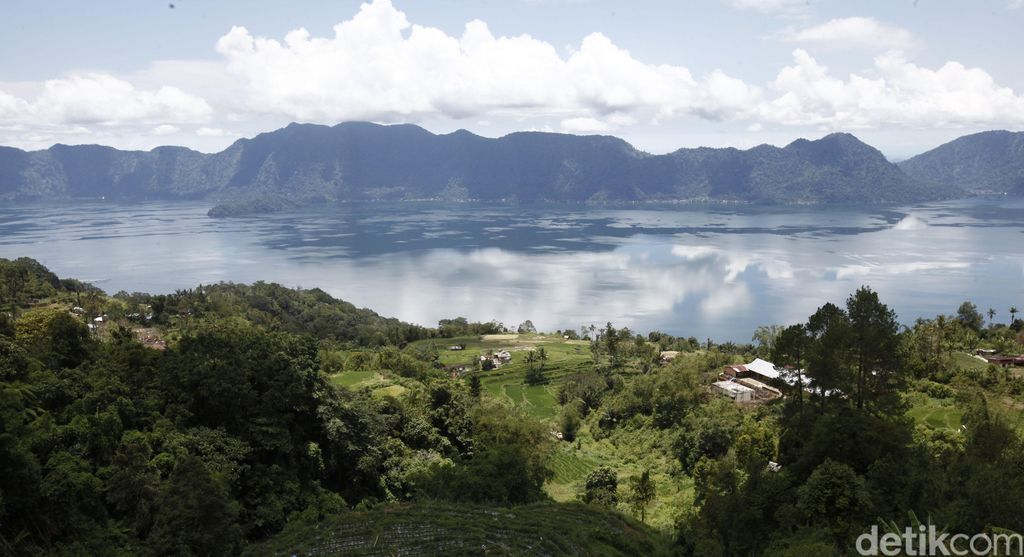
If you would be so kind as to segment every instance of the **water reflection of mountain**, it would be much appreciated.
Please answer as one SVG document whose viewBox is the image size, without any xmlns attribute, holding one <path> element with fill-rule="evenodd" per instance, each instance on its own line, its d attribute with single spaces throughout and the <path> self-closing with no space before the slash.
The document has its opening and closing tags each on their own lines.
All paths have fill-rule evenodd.
<svg viewBox="0 0 1024 557">
<path fill-rule="evenodd" d="M 103 289 L 161 292 L 217 281 L 276 281 L 292 286 L 318 287 L 363 306 L 421 324 L 459 315 L 475 319 L 497 319 L 514 324 L 528 318 L 546 330 L 611 320 L 620 325 L 743 341 L 760 324 L 793 322 L 808 315 L 824 299 L 840 302 L 860 284 L 871 284 L 907 323 L 917 316 L 951 312 L 967 297 L 982 307 L 1003 307 L 1020 301 L 1024 256 L 1017 248 L 1024 225 L 1024 207 L 998 207 L 978 200 L 881 211 L 849 209 L 813 210 L 604 210 L 587 212 L 562 208 L 350 206 L 342 213 L 317 209 L 250 219 L 213 220 L 205 218 L 203 206 L 174 204 L 125 207 L 104 204 L 71 212 L 59 206 L 0 207 L 0 257 L 33 256 L 63 276 L 104 277 Z"/>
</svg>

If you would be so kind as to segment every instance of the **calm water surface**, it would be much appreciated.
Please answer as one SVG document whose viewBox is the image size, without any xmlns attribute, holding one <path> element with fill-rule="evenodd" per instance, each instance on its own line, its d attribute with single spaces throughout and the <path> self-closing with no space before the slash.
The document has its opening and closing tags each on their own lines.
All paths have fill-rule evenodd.
<svg viewBox="0 0 1024 557">
<path fill-rule="evenodd" d="M 353 205 L 220 221 L 206 217 L 207 203 L 26 205 L 0 207 L 0 257 L 34 257 L 62 276 L 87 280 L 108 291 L 169 292 L 203 283 L 273 281 L 292 286 L 319 287 L 340 298 L 404 320 L 429 325 L 444 317 L 464 316 L 474 320 L 496 319 L 514 325 L 528 318 L 545 331 L 608 321 L 645 331 L 654 329 L 721 340 L 747 341 L 756 325 L 799 322 L 825 301 L 840 303 L 860 284 L 870 284 L 907 324 L 917 317 L 953 312 L 963 299 L 973 300 L 983 312 L 992 306 L 1004 320 L 1010 305 L 1024 306 L 1024 200 L 1000 198 L 947 202 L 898 208 L 840 209 L 749 208 L 735 209 L 586 209 L 578 207 L 533 208 L 419 204 Z"/>
</svg>

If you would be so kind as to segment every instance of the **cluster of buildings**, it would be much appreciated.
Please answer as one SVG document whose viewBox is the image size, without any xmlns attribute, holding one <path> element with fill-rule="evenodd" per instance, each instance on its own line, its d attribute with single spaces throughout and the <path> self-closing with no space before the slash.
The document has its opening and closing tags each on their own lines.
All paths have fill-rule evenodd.
<svg viewBox="0 0 1024 557">
<path fill-rule="evenodd" d="M 484 354 L 479 357 L 479 361 L 482 369 L 498 369 L 503 365 L 511 361 L 512 357 L 509 351 L 505 350 L 501 350 L 497 352 Z"/>
<path fill-rule="evenodd" d="M 784 371 L 773 364 L 773 363 L 757 358 L 749 364 L 725 365 L 719 376 L 719 380 L 711 384 L 712 391 L 721 396 L 725 396 L 738 403 L 743 403 L 776 399 L 783 396 L 782 392 L 771 384 L 786 382 L 787 378 L 783 375 Z"/>
</svg>

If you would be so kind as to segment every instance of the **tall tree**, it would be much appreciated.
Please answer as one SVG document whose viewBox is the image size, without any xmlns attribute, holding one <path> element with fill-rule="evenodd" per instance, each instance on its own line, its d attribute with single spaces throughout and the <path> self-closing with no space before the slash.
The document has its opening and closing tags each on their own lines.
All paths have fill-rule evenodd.
<svg viewBox="0 0 1024 557">
<path fill-rule="evenodd" d="M 531 351 L 526 354 L 524 361 L 527 365 L 527 371 L 525 375 L 525 380 L 528 385 L 537 385 L 544 382 L 544 378 L 543 363 L 539 367 L 535 364 L 540 361 L 540 355 L 535 351 Z"/>
<path fill-rule="evenodd" d="M 656 486 L 650 476 L 650 470 L 646 468 L 641 475 L 632 477 L 630 480 L 629 502 L 632 507 L 640 512 L 641 518 L 641 522 L 645 522 L 645 514 L 646 508 L 654 499 L 656 495 Z"/>
<path fill-rule="evenodd" d="M 895 313 L 878 299 L 878 295 L 868 287 L 861 287 L 847 299 L 847 312 L 851 325 L 850 346 L 856 369 L 856 404 L 858 409 L 863 409 L 867 400 L 882 397 L 901 372 L 901 365 L 898 334 L 899 326 Z"/>
<path fill-rule="evenodd" d="M 836 390 L 848 392 L 853 385 L 849 375 L 849 367 L 850 323 L 846 312 L 831 302 L 820 307 L 809 319 L 806 328 L 810 340 L 807 355 L 807 373 L 810 378 L 819 398 L 819 409 L 823 410 L 828 393 Z"/>
<path fill-rule="evenodd" d="M 784 329 L 781 325 L 763 325 L 757 327 L 753 335 L 751 340 L 758 343 L 758 347 L 759 351 L 766 355 L 771 354 L 779 336 Z"/>
<path fill-rule="evenodd" d="M 784 328 L 777 336 L 773 345 L 771 356 L 774 362 L 783 366 L 788 366 L 792 369 L 791 373 L 795 378 L 795 387 L 797 394 L 797 405 L 802 407 L 804 385 L 803 370 L 806 365 L 806 358 L 810 341 L 806 326 L 801 323 Z"/>
<path fill-rule="evenodd" d="M 958 307 L 956 319 L 963 325 L 975 331 L 980 331 L 983 325 L 984 321 L 982 314 L 978 310 L 976 305 L 969 301 L 965 301 Z"/>
</svg>

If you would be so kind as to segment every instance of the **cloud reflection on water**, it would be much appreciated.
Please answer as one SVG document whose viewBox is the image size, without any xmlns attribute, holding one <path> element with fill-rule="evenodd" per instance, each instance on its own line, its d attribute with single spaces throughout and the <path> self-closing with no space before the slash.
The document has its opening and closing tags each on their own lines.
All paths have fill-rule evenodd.
<svg viewBox="0 0 1024 557">
<path fill-rule="evenodd" d="M 106 290 L 165 292 L 216 281 L 275 281 L 291 286 L 319 287 L 354 304 L 428 326 L 443 318 L 461 315 L 474 320 L 497 319 L 513 326 L 528 318 L 544 330 L 610 321 L 644 331 L 655 329 L 722 340 L 746 341 L 759 324 L 800 322 L 825 301 L 840 303 L 860 284 L 870 284 L 907 324 L 917 317 L 953 312 L 961 300 L 972 299 L 981 307 L 1002 308 L 1021 303 L 1024 263 L 1019 249 L 1024 209 L 971 201 L 894 210 L 809 210 L 771 207 L 745 211 L 480 208 L 348 207 L 244 219 L 216 220 L 205 218 L 205 207 L 173 203 L 139 207 L 104 205 L 86 211 L 52 207 L 0 207 L 0 257 L 34 256 L 61 275 L 96 280 Z"/>
</svg>

